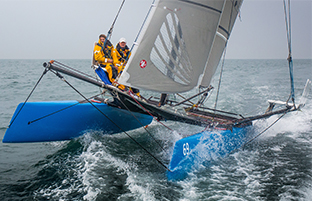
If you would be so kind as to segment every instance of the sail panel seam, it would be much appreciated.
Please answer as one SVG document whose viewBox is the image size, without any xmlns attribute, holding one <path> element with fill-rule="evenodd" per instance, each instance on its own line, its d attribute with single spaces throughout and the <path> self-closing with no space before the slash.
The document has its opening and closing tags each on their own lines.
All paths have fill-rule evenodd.
<svg viewBox="0 0 312 201">
<path fill-rule="evenodd" d="M 227 39 L 228 39 L 230 34 L 225 28 L 220 25 L 219 24 L 219 28 L 224 31 L 227 35 Z"/>
<path fill-rule="evenodd" d="M 209 6 L 199 3 L 193 1 L 185 0 L 178 0 L 186 3 L 187 3 L 196 5 L 202 7 L 206 8 L 207 9 L 215 11 L 219 13 L 222 13 L 222 11 L 217 9 L 210 6 Z"/>
<path fill-rule="evenodd" d="M 176 78 L 172 77 L 168 77 L 171 79 L 174 81 L 175 81 L 181 84 L 186 85 L 189 81 L 185 78 L 181 76 L 180 77 L 176 70 L 170 67 L 168 63 L 160 52 L 158 48 L 155 46 L 152 48 L 155 50 L 157 54 L 164 64 L 166 68 L 163 70 L 165 71 L 163 71 L 155 65 L 155 67 L 159 70 L 165 75 L 167 75 L 167 72 L 166 74 L 165 70 L 169 71 L 176 76 L 177 76 Z M 164 44 L 162 40 L 160 39 L 163 44 Z M 166 49 L 163 50 L 167 51 Z M 152 62 L 154 63 L 153 60 Z M 178 78 L 179 80 L 176 79 Z M 163 48 L 165 48 L 164 46 Z"/>
<path fill-rule="evenodd" d="M 164 36 L 161 34 L 159 35 L 162 43 L 165 48 L 164 49 L 168 55 L 170 60 L 167 62 L 171 62 L 174 64 L 174 68 L 171 67 L 169 63 L 170 70 L 175 70 L 173 71 L 177 72 L 172 74 L 177 75 L 179 74 L 184 78 L 186 83 L 189 83 L 190 76 L 187 74 L 191 71 L 187 71 L 185 70 L 189 70 L 184 68 L 185 64 L 183 66 L 182 61 L 182 56 L 178 53 L 180 53 L 177 49 L 176 44 L 172 41 L 174 41 L 171 34 L 168 33 L 170 28 L 169 27 L 168 23 L 166 20 L 165 25 L 167 29 L 168 36 L 171 44 L 171 53 L 168 51 L 170 51 L 167 44 L 166 44 L 164 40 Z M 175 51 L 176 55 L 177 58 L 173 58 L 172 51 Z M 181 48 L 184 45 L 180 44 L 179 44 Z M 180 65 L 180 63 L 182 65 L 182 69 Z M 178 66 L 180 68 L 177 70 Z"/>
</svg>

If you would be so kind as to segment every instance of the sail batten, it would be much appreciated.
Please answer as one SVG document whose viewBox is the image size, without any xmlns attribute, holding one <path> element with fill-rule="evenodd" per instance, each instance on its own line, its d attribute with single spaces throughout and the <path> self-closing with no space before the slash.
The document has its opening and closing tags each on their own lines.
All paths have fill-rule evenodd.
<svg viewBox="0 0 312 201">
<path fill-rule="evenodd" d="M 230 34 L 227 29 L 221 26 L 219 26 L 220 29 L 225 32 L 227 36 L 225 37 L 228 39 L 230 35 Z"/>
<path fill-rule="evenodd" d="M 173 93 L 189 91 L 198 86 L 200 77 L 202 77 L 213 43 L 218 28 L 221 14 L 226 0 L 216 0 L 212 1 L 196 0 L 192 1 L 182 0 L 160 0 L 155 2 L 153 10 L 148 17 L 147 24 L 144 25 L 144 29 L 138 37 L 137 45 L 134 46 L 132 56 L 127 65 L 118 82 L 133 87 L 166 93 Z"/>
</svg>

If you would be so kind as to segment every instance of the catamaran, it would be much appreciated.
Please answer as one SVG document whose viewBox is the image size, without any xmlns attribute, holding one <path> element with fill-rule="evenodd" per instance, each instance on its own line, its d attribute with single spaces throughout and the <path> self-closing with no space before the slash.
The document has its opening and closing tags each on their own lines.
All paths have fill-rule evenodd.
<svg viewBox="0 0 312 201">
<path fill-rule="evenodd" d="M 284 115 L 289 112 L 299 110 L 304 104 L 295 105 L 291 49 L 289 49 L 289 62 L 291 89 L 290 98 L 286 101 L 269 101 L 269 108 L 262 114 L 247 117 L 237 114 L 217 109 L 215 104 L 215 108 L 208 108 L 203 104 L 214 88 L 210 84 L 223 55 L 236 19 L 242 4 L 242 0 L 191 1 L 187 0 L 155 0 L 151 6 L 147 16 L 131 49 L 132 55 L 114 85 L 104 82 L 108 77 L 100 65 L 92 64 L 101 81 L 85 74 L 56 61 L 46 62 L 44 74 L 49 71 L 66 81 L 62 74 L 66 74 L 97 86 L 112 95 L 113 99 L 109 101 L 96 96 L 91 99 L 86 98 L 81 102 L 75 101 L 43 103 L 22 103 L 18 106 L 4 137 L 3 142 L 33 142 L 71 139 L 80 135 L 87 129 L 102 129 L 109 133 L 124 132 L 167 169 L 169 180 L 183 179 L 197 164 L 197 159 L 203 151 L 212 155 L 211 160 L 216 158 L 223 157 L 244 145 L 252 127 L 252 121 L 278 114 Z M 166 120 L 201 126 L 203 127 L 203 131 L 195 134 L 190 134 L 175 142 L 172 158 L 168 167 L 132 138 L 126 131 L 147 125 L 153 120 L 160 122 Z M 119 90 L 118 84 L 154 92 L 159 94 L 158 99 L 152 96 L 148 98 L 144 97 L 143 92 L 139 98 L 130 90 Z M 182 92 L 194 91 L 198 89 L 198 93 L 186 98 L 181 96 Z M 172 94 L 182 97 L 180 100 L 170 100 Z M 121 125 L 116 123 L 118 118 L 126 119 Z M 281 109 L 273 110 L 276 104 L 283 105 Z M 307 81 L 306 88 L 311 82 Z M 195 97 L 198 101 L 194 102 Z"/>
</svg>

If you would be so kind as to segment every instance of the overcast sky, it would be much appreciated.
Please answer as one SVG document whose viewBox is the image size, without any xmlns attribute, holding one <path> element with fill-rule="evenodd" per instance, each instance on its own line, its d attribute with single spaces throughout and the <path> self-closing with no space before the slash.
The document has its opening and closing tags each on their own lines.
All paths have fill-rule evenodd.
<svg viewBox="0 0 312 201">
<path fill-rule="evenodd" d="M 100 33 L 107 33 L 118 10 L 122 0 L 0 0 L 0 59 L 90 59 L 92 55 L 93 45 Z M 237 19 L 229 42 L 226 59 L 286 59 L 288 54 L 284 13 L 283 0 L 245 0 L 241 9 L 241 20 Z M 291 4 L 292 28 L 292 51 L 294 59 L 312 59 L 312 0 L 293 0 Z M 152 0 L 126 0 L 114 29 L 111 41 L 116 44 L 120 37 L 126 37 L 129 47 L 134 40 L 143 21 Z"/>
</svg>

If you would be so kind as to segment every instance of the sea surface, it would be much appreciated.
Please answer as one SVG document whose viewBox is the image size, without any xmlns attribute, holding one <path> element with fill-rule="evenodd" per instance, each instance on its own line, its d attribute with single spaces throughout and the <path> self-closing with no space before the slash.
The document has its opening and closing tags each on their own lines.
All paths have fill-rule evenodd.
<svg viewBox="0 0 312 201">
<path fill-rule="evenodd" d="M 0 142 L 0 200 L 127 200 L 178 200 L 183 201 L 192 200 L 241 200 L 255 201 L 262 200 L 272 201 L 305 200 L 312 200 L 312 92 L 307 97 L 305 107 L 300 111 L 287 114 L 261 135 L 242 149 L 237 150 L 226 157 L 216 160 L 209 166 L 200 166 L 189 173 L 187 178 L 181 181 L 167 181 L 166 170 L 123 133 L 107 135 L 102 131 L 89 131 L 79 138 L 62 142 L 28 143 L 7 144 Z M 220 92 L 216 108 L 248 116 L 263 113 L 268 106 L 267 99 L 286 101 L 290 93 L 288 65 L 286 60 L 225 60 Z M 20 102 L 24 102 L 42 74 L 44 69 L 41 65 L 47 60 L 0 60 L 0 113 L 0 140 L 4 136 L 16 107 Z M 169 130 L 155 121 L 148 128 L 165 150 L 160 149 L 142 128 L 129 132 L 131 136 L 150 150 L 156 156 L 168 166 L 175 141 L 181 138 L 180 133 L 185 135 L 194 134 L 204 128 L 168 121 L 164 123 L 175 131 Z M 79 100 L 84 99 L 65 83 L 49 71 L 42 79 L 28 101 Z M 295 100 L 299 103 L 306 80 L 312 78 L 312 60 L 294 60 Z M 65 76 L 66 80 L 88 98 L 100 91 L 96 86 Z M 89 60 L 59 60 L 64 64 L 78 69 L 94 76 Z M 276 115 L 267 119 L 255 121 L 253 137 L 271 125 L 280 115 Z M 219 70 L 215 76 L 212 83 L 215 89 L 206 104 L 207 107 L 214 107 L 219 75 Z M 149 96 L 148 92 L 142 91 L 142 95 Z"/>
</svg>

